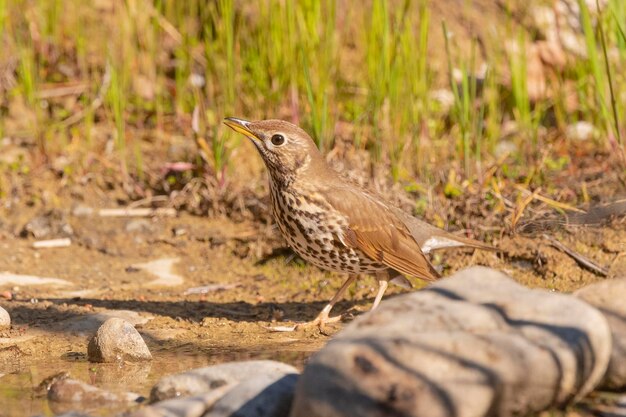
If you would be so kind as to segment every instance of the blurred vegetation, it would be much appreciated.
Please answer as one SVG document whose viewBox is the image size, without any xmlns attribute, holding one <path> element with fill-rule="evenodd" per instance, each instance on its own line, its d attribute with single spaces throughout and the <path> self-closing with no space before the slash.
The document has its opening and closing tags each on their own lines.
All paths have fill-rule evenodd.
<svg viewBox="0 0 626 417">
<path fill-rule="evenodd" d="M 575 122 L 586 121 L 595 129 L 586 149 L 593 155 L 598 152 L 623 160 L 626 99 L 626 11 L 621 0 L 609 0 L 598 10 L 590 10 L 586 1 L 578 0 L 582 40 L 588 53 L 571 54 L 544 70 L 548 75 L 538 81 L 527 52 L 543 37 L 516 15 L 513 5 L 529 2 L 496 2 L 511 6 L 506 19 L 493 25 L 501 30 L 481 38 L 461 37 L 433 18 L 432 3 L 418 0 L 370 0 L 364 8 L 361 1 L 305 0 L 293 1 L 177 0 L 0 0 L 0 73 L 0 137 L 16 137 L 34 141 L 43 159 L 70 149 L 117 156 L 122 175 L 138 179 L 144 178 L 146 156 L 142 141 L 156 143 L 176 131 L 197 139 L 199 153 L 193 161 L 204 164 L 217 179 L 233 172 L 231 156 L 241 140 L 222 126 L 221 118 L 233 115 L 251 119 L 282 118 L 301 124 L 325 152 L 343 139 L 389 167 L 394 180 L 427 182 L 446 172 L 446 196 L 455 197 L 462 181 L 474 181 L 494 175 L 488 168 L 498 165 L 498 175 L 510 175 L 526 185 L 543 180 L 539 172 L 565 169 L 571 157 L 554 149 L 555 142 L 566 149 L 573 141 L 566 133 Z M 506 158 L 514 164 L 502 166 Z M 446 41 L 432 44 L 437 37 Z M 461 7 L 472 8 L 472 1 Z"/>
</svg>

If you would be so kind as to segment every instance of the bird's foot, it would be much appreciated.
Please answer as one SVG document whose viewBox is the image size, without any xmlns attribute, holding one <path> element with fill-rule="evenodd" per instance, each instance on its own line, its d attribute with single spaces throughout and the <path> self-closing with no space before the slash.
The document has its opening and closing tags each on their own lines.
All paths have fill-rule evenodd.
<svg viewBox="0 0 626 417">
<path fill-rule="evenodd" d="M 302 323 L 298 323 L 292 326 L 281 326 L 267 327 L 267 329 L 276 332 L 291 332 L 301 330 L 309 329 L 317 327 L 322 334 L 326 334 L 324 330 L 326 324 L 334 323 L 338 322 L 342 320 L 342 315 L 331 317 L 329 315 L 332 308 L 334 304 L 328 303 L 324 308 L 318 315 L 314 320 L 307 322 Z"/>
<path fill-rule="evenodd" d="M 317 327 L 322 334 L 326 334 L 324 330 L 326 324 L 340 322 L 343 316 L 329 317 L 321 317 L 321 315 L 315 319 L 308 322 L 298 323 L 294 325 L 286 326 L 280 326 L 264 327 L 268 330 L 275 332 L 292 332 L 300 330 L 304 330 L 313 328 Z"/>
<path fill-rule="evenodd" d="M 300 323 L 295 326 L 295 330 L 301 330 L 309 328 L 317 327 L 320 331 L 320 332 L 324 333 L 325 326 L 326 324 L 335 323 L 341 321 L 342 317 L 341 315 L 333 317 L 329 317 L 328 311 L 324 310 L 313 320 L 305 323 Z"/>
</svg>

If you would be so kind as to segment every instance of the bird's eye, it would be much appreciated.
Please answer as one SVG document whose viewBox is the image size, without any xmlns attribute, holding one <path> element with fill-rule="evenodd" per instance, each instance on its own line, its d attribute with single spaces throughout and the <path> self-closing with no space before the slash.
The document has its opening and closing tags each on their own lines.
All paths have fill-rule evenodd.
<svg viewBox="0 0 626 417">
<path fill-rule="evenodd" d="M 276 134 L 271 137 L 271 142 L 274 146 L 278 146 L 282 145 L 285 141 L 285 137 L 279 134 Z"/>
</svg>

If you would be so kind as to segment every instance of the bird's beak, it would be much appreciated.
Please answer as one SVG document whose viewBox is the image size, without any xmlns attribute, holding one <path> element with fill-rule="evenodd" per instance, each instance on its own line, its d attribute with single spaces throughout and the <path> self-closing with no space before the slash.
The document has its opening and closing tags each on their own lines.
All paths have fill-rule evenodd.
<svg viewBox="0 0 626 417">
<path fill-rule="evenodd" d="M 232 117 L 224 118 L 224 124 L 225 124 L 235 131 L 243 134 L 250 139 L 254 141 L 262 140 L 250 129 L 250 122 L 245 120 Z"/>
</svg>

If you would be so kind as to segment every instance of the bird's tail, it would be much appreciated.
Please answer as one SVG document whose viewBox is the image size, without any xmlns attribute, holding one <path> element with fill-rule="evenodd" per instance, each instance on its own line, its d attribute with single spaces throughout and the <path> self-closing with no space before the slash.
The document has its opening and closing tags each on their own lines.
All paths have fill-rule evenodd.
<svg viewBox="0 0 626 417">
<path fill-rule="evenodd" d="M 428 253 L 436 250 L 459 247 L 468 247 L 482 250 L 495 251 L 499 251 L 500 249 L 488 244 L 481 242 L 477 240 L 445 232 L 443 233 L 434 234 L 423 243 L 421 247 L 423 252 Z"/>
</svg>

